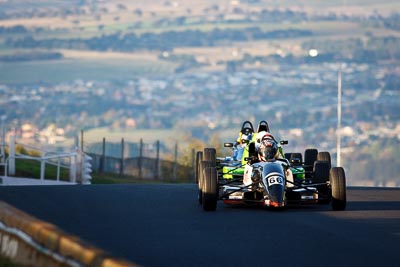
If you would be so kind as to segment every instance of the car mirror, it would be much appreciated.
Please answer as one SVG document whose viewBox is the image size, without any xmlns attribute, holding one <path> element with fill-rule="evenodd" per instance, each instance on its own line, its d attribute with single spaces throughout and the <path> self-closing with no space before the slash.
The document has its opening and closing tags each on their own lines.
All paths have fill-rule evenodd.
<svg viewBox="0 0 400 267">
<path fill-rule="evenodd" d="M 224 143 L 224 147 L 233 147 L 233 143 Z"/>
</svg>

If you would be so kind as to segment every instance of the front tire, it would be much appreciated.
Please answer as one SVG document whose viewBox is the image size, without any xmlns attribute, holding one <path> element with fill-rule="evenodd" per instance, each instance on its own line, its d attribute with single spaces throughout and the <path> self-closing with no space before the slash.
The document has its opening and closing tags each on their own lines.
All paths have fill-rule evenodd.
<svg viewBox="0 0 400 267">
<path fill-rule="evenodd" d="M 206 161 L 213 162 L 214 166 L 213 164 L 214 167 L 216 163 L 216 149 L 214 148 L 204 148 L 204 160 Z"/>
<path fill-rule="evenodd" d="M 330 169 L 329 162 L 325 161 L 318 161 L 318 160 L 314 162 L 313 173 L 313 183 L 315 183 L 320 184 L 316 186 L 316 187 L 318 191 L 318 203 L 323 204 L 329 204 L 330 200 L 331 200 L 330 189 L 327 182 L 329 181 L 330 177 Z"/>
<path fill-rule="evenodd" d="M 205 180 L 205 176 L 204 172 L 205 168 L 212 167 L 216 166 L 215 165 L 215 162 L 208 161 L 204 160 L 203 159 L 200 163 L 199 178 L 198 188 L 199 188 L 198 192 L 198 196 L 199 204 L 203 204 L 203 193 Z"/>
<path fill-rule="evenodd" d="M 215 167 L 207 167 L 203 169 L 203 172 L 204 182 L 202 191 L 203 195 L 202 197 L 203 199 L 203 203 L 202 203 L 204 211 L 215 211 L 217 206 L 218 194 L 218 176 L 217 171 Z"/>
<path fill-rule="evenodd" d="M 332 193 L 332 199 L 331 201 L 332 209 L 336 211 L 339 210 L 345 210 L 347 201 L 346 196 L 346 181 L 344 169 L 341 167 L 333 167 L 330 172 L 330 181 Z"/>
</svg>

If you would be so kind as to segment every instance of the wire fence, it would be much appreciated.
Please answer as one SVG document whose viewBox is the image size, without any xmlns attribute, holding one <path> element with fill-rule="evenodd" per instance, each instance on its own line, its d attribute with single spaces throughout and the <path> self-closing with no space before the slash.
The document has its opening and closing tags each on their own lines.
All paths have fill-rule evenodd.
<svg viewBox="0 0 400 267">
<path fill-rule="evenodd" d="M 183 155 L 183 151 L 178 151 L 178 143 L 175 144 L 174 148 L 168 147 L 163 143 L 159 141 L 151 143 L 144 143 L 141 138 L 140 142 L 125 142 L 123 137 L 120 142 L 106 142 L 106 137 L 98 140 L 84 140 L 84 132 L 81 130 L 81 135 L 73 138 L 66 138 L 51 144 L 36 134 L 32 134 L 28 139 L 21 130 L 17 129 L 8 134 L 16 136 L 16 140 L 23 141 L 24 145 L 20 147 L 22 154 L 34 153 L 36 150 L 40 151 L 40 156 L 51 153 L 58 153 L 69 152 L 79 147 L 81 151 L 92 157 L 92 171 L 95 173 L 106 173 L 117 174 L 121 176 L 131 176 L 135 178 L 149 180 L 156 180 L 172 182 L 194 182 L 194 151 L 189 155 Z M 6 135 L 4 124 L 2 124 L 0 137 L 0 163 L 4 162 L 6 142 L 9 138 Z M 182 156 L 189 158 L 185 164 L 178 160 Z M 61 164 L 70 164 L 63 160 Z"/>
<path fill-rule="evenodd" d="M 94 172 L 103 173 L 110 173 L 117 174 L 121 176 L 131 176 L 139 179 L 150 180 L 157 180 L 175 182 L 194 182 L 194 168 L 193 164 L 187 165 L 179 164 L 178 159 L 178 144 L 176 144 L 173 152 L 167 148 L 159 141 L 152 143 L 143 143 L 142 139 L 139 143 L 127 142 L 122 138 L 120 143 L 108 142 L 103 138 L 102 142 L 93 142 L 89 144 L 81 144 L 84 148 L 84 152 L 92 157 L 92 168 Z M 163 159 L 166 155 L 174 160 Z M 193 157 L 191 162 L 195 162 Z"/>
</svg>

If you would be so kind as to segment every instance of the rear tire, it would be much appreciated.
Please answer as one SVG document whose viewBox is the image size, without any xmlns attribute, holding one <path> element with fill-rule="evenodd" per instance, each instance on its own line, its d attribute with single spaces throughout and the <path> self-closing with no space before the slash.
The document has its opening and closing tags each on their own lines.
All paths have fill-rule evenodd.
<svg viewBox="0 0 400 267">
<path fill-rule="evenodd" d="M 203 202 L 203 194 L 205 179 L 204 173 L 204 169 L 208 167 L 215 167 L 215 162 L 208 161 L 202 160 L 204 161 L 201 161 L 199 173 L 199 181 L 198 188 L 199 186 L 198 195 L 198 199 L 200 204 L 204 203 Z"/>
<path fill-rule="evenodd" d="M 313 170 L 314 163 L 317 159 L 318 151 L 317 149 L 306 149 L 304 153 L 304 168 L 305 170 L 306 178 L 310 178 Z"/>
<path fill-rule="evenodd" d="M 320 161 L 318 160 L 314 162 L 313 170 L 314 176 L 313 183 L 326 183 L 328 180 L 329 182 L 330 168 L 329 163 L 325 161 Z"/>
<path fill-rule="evenodd" d="M 331 206 L 332 204 L 332 209 L 336 211 L 341 210 L 345 210 L 347 201 L 346 196 L 346 181 L 344 169 L 341 167 L 335 167 L 331 169 L 330 174 L 330 180 L 332 195 Z"/>
<path fill-rule="evenodd" d="M 213 167 L 207 167 L 203 169 L 204 182 L 203 187 L 203 203 L 202 203 L 204 211 L 215 211 L 217 206 L 218 194 L 218 185 L 217 170 Z"/>
<path fill-rule="evenodd" d="M 318 196 L 318 203 L 323 204 L 329 204 L 329 203 L 331 199 L 330 191 L 329 187 L 327 183 L 329 181 L 330 177 L 330 170 L 329 163 L 326 161 L 316 161 L 315 160 L 313 170 L 314 168 L 313 175 L 314 173 L 313 183 L 317 183 L 322 185 L 316 185 L 319 195 Z"/>
<path fill-rule="evenodd" d="M 329 164 L 329 168 L 331 168 L 331 157 L 329 152 L 319 152 L 317 156 L 317 160 L 320 161 L 327 161 Z"/>
</svg>

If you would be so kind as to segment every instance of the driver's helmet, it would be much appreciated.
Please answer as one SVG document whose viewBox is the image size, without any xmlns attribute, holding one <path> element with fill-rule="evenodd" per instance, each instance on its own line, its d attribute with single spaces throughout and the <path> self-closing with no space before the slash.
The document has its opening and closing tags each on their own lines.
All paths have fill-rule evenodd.
<svg viewBox="0 0 400 267">
<path fill-rule="evenodd" d="M 251 129 L 247 128 L 243 130 L 240 135 L 240 143 L 243 144 L 248 144 L 252 139 L 252 137 L 253 133 Z"/>
<path fill-rule="evenodd" d="M 262 140 L 267 139 L 271 139 L 275 140 L 275 139 L 272 135 L 272 134 L 266 131 L 262 131 L 258 133 L 256 137 L 256 141 L 259 145 L 260 144 Z"/>
<path fill-rule="evenodd" d="M 243 144 L 247 144 L 251 141 L 252 137 L 252 134 L 250 133 L 248 134 L 242 134 L 241 137 L 241 143 Z"/>
<path fill-rule="evenodd" d="M 258 149 L 259 157 L 261 161 L 267 161 L 275 159 L 278 157 L 278 145 L 276 141 L 272 136 L 273 135 L 266 135 L 260 140 L 260 144 Z"/>
</svg>

